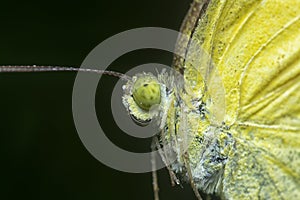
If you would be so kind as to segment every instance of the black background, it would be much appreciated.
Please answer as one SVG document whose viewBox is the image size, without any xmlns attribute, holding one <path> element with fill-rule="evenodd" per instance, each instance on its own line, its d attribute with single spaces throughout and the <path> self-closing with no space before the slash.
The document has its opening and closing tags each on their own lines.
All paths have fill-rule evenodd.
<svg viewBox="0 0 300 200">
<path fill-rule="evenodd" d="M 151 173 L 139 174 L 131 174 L 117 171 L 102 164 L 90 155 L 81 142 L 75 128 L 72 115 L 72 90 L 76 73 L 30 73 L 0 74 L 1 107 L 0 123 L 0 148 L 1 152 L 0 199 L 87 199 L 153 199 Z M 180 25 L 189 7 L 190 1 L 186 0 L 118 1 L 53 1 L 1 1 L 0 6 L 1 29 L 0 34 L 0 65 L 46 65 L 79 66 L 87 54 L 97 45 L 109 37 L 120 32 L 133 28 L 151 26 L 168 28 L 179 30 Z M 131 138 L 122 133 L 113 121 L 110 110 L 110 93 L 117 79 L 105 76 L 98 85 L 102 86 L 96 97 L 97 112 L 101 125 L 112 141 L 123 148 L 133 151 L 142 152 L 149 151 L 151 141 Z M 172 54 L 151 50 L 144 50 L 130 53 L 123 56 L 111 65 L 110 69 L 125 72 L 136 65 L 151 62 L 156 62 L 171 65 Z M 160 199 L 195 199 L 189 185 L 171 188 L 167 170 L 159 170 Z"/>
</svg>

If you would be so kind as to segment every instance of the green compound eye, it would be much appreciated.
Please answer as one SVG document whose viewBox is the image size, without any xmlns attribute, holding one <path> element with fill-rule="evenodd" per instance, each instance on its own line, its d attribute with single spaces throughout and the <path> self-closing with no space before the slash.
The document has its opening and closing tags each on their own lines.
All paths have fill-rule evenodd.
<svg viewBox="0 0 300 200">
<path fill-rule="evenodd" d="M 135 81 L 133 88 L 133 98 L 137 105 L 142 109 L 148 111 L 153 105 L 160 104 L 161 100 L 161 97 L 160 86 L 157 81 L 158 80 L 152 79 L 151 79 L 148 77 L 141 77 Z"/>
</svg>

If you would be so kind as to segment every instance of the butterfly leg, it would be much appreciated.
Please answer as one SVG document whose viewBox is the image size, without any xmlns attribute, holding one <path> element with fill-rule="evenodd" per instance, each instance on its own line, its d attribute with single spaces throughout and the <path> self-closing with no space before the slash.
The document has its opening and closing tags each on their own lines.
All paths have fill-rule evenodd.
<svg viewBox="0 0 300 200">
<path fill-rule="evenodd" d="M 159 200 L 159 192 L 158 181 L 156 169 L 156 160 L 154 152 L 155 150 L 155 142 L 153 139 L 151 147 L 152 150 L 151 152 L 151 156 L 152 172 L 152 180 L 154 196 L 154 200 Z"/>
<path fill-rule="evenodd" d="M 192 188 L 198 200 L 202 200 L 202 198 L 194 182 L 191 171 L 188 161 L 189 157 L 187 152 L 185 152 L 183 156 L 184 162 L 186 167 L 190 182 Z"/>
<path fill-rule="evenodd" d="M 170 177 L 171 184 L 172 186 L 179 185 L 180 183 L 179 179 L 176 177 L 175 173 L 171 170 L 170 165 L 170 163 L 165 153 L 165 147 L 163 152 L 161 148 L 157 137 L 156 138 L 155 136 L 154 141 L 156 145 L 156 147 L 159 153 L 161 158 L 165 165 L 169 173 Z"/>
</svg>

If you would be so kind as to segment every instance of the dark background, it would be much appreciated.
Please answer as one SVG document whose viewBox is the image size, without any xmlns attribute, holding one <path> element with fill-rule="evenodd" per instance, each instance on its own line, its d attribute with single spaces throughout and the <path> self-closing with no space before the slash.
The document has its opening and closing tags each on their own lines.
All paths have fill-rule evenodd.
<svg viewBox="0 0 300 200">
<path fill-rule="evenodd" d="M 0 74 L 1 107 L 0 123 L 0 156 L 1 161 L 0 184 L 0 199 L 73 199 L 153 199 L 151 173 L 139 174 L 131 174 L 117 171 L 102 164 L 89 154 L 81 142 L 75 128 L 72 115 L 72 89 L 76 73 L 63 73 L 30 73 Z M 46 65 L 79 66 L 87 54 L 97 45 L 110 36 L 129 29 L 148 26 L 163 27 L 178 30 L 190 4 L 190 0 L 167 0 L 137 1 L 131 0 L 121 1 L 53 1 L 0 1 L 0 12 L 0 65 Z M 121 132 L 114 122 L 110 110 L 110 93 L 117 79 L 109 77 L 104 77 L 99 84 L 101 88 L 96 95 L 98 118 L 105 132 L 110 134 L 110 139 L 119 146 L 132 151 L 141 152 L 150 151 L 150 141 L 132 138 Z M 130 53 L 123 56 L 114 62 L 110 69 L 125 72 L 136 65 L 151 62 L 171 64 L 172 54 L 153 50 L 144 50 Z M 171 188 L 167 170 L 159 170 L 160 199 L 195 199 L 189 185 Z"/>
</svg>

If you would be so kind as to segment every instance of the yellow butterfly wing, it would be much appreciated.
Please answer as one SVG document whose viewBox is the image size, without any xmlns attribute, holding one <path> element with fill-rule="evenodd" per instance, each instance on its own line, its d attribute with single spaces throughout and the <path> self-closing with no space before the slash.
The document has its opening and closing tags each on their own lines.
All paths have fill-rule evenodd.
<svg viewBox="0 0 300 200">
<path fill-rule="evenodd" d="M 300 199 L 300 0 L 242 0 L 238 1 L 228 0 L 219 1 L 215 0 L 210 2 L 205 12 L 199 20 L 192 37 L 202 49 L 200 50 L 189 48 L 186 59 L 185 77 L 193 92 L 203 89 L 203 83 L 207 84 L 214 103 L 212 113 L 214 115 L 221 115 L 216 117 L 216 123 L 223 121 L 230 127 L 230 131 L 235 139 L 235 147 L 230 156 L 225 167 L 222 190 L 224 197 L 230 199 Z M 196 57 L 205 53 L 211 57 Z M 224 110 L 224 114 L 218 114 L 218 110 Z M 224 89 L 224 98 L 222 92 L 220 88 Z"/>
</svg>

